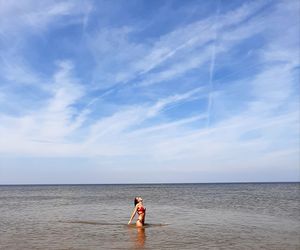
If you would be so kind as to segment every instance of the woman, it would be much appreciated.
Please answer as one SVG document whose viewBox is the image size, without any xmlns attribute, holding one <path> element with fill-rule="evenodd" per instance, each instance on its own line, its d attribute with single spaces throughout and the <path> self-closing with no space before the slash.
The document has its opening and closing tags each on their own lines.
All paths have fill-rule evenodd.
<svg viewBox="0 0 300 250">
<path fill-rule="evenodd" d="M 128 226 L 132 221 L 132 220 L 137 212 L 138 215 L 138 219 L 136 223 L 137 228 L 138 227 L 142 227 L 145 223 L 145 217 L 146 209 L 143 205 L 143 199 L 140 197 L 135 197 L 134 201 L 135 207 L 130 219 L 128 223 Z"/>
</svg>

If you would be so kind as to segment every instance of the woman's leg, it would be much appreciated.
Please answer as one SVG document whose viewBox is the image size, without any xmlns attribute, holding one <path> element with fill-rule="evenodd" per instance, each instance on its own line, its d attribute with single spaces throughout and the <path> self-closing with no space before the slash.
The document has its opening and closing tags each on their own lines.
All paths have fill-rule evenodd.
<svg viewBox="0 0 300 250">
<path fill-rule="evenodd" d="M 138 219 L 136 223 L 136 226 L 139 227 L 143 227 L 143 223 Z"/>
</svg>

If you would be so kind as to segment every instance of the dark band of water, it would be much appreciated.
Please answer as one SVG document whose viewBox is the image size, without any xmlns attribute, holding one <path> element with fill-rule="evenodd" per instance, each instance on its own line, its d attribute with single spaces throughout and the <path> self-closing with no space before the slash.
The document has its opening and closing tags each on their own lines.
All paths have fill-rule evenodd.
<svg viewBox="0 0 300 250">
<path fill-rule="evenodd" d="M 96 225 L 105 226 L 131 226 L 136 227 L 135 224 L 127 225 L 129 224 L 117 223 L 100 222 L 96 221 L 84 221 L 80 220 L 64 221 L 61 220 L 57 222 L 63 223 L 67 223 L 84 224 Z M 166 226 L 170 224 L 159 223 L 157 224 L 152 223 L 145 223 L 144 227 L 157 227 Z"/>
</svg>

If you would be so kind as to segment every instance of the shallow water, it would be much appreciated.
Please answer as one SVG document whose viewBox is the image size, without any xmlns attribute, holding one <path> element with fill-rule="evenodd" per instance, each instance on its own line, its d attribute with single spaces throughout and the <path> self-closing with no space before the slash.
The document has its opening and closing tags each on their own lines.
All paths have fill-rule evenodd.
<svg viewBox="0 0 300 250">
<path fill-rule="evenodd" d="M 123 185 L 84 185 L 32 186 L 0 186 L 0 249 L 260 249 L 300 249 L 299 183 L 275 183 L 271 184 L 189 184 Z M 146 224 L 144 228 L 139 228 L 127 225 L 133 206 L 133 196 L 142 196 L 147 209 Z"/>
</svg>

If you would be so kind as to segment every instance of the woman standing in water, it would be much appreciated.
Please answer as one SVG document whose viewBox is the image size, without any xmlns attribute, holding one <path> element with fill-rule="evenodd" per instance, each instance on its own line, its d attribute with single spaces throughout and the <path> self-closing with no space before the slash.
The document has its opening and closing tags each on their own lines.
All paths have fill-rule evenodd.
<svg viewBox="0 0 300 250">
<path fill-rule="evenodd" d="M 128 225 L 129 225 L 137 212 L 138 216 L 138 221 L 137 219 L 136 226 L 138 227 L 142 227 L 145 223 L 145 219 L 146 209 L 143 205 L 143 199 L 140 197 L 135 197 L 134 201 L 135 207 L 130 219 L 128 223 Z"/>
</svg>

